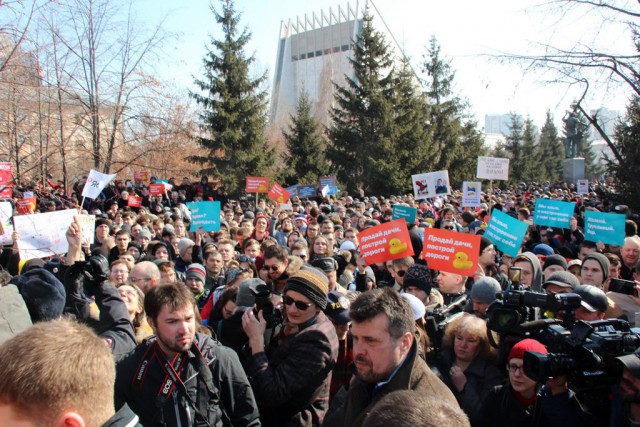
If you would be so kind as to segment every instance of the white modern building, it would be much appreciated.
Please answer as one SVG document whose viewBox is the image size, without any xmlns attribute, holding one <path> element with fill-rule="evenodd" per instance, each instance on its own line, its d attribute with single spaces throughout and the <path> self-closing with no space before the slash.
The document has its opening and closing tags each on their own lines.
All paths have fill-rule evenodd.
<svg viewBox="0 0 640 427">
<path fill-rule="evenodd" d="M 397 57 L 401 56 L 401 49 L 371 0 L 362 0 L 345 6 L 330 7 L 326 10 L 311 13 L 281 22 L 278 51 L 271 99 L 270 122 L 281 129 L 289 123 L 290 117 L 295 111 L 299 95 L 303 89 L 308 93 L 313 106 L 313 115 L 324 125 L 329 124 L 329 112 L 333 104 L 334 84 L 345 85 L 345 75 L 353 77 L 353 70 L 349 60 L 353 52 L 352 45 L 363 29 L 363 17 L 367 14 L 372 17 L 376 29 L 381 32 Z"/>
</svg>

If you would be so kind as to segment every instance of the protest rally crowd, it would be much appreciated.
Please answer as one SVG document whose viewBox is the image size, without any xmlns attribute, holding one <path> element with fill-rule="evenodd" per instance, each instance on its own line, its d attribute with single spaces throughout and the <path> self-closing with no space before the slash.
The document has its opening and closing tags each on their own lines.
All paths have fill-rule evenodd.
<svg viewBox="0 0 640 427">
<path fill-rule="evenodd" d="M 0 257 L 0 425 L 217 426 L 629 426 L 640 425 L 640 335 L 633 331 L 640 323 L 640 243 L 638 214 L 603 197 L 609 185 L 591 182 L 580 195 L 575 185 L 527 184 L 479 190 L 476 207 L 464 202 L 463 191 L 447 188 L 448 180 L 437 179 L 436 197 L 344 195 L 325 189 L 303 199 L 294 193 L 275 200 L 251 195 L 235 200 L 207 179 L 142 183 L 109 177 L 88 194 L 81 183 L 70 190 L 52 182 L 13 189 L 9 218 L 3 218 L 3 234 L 8 239 Z M 38 247 L 19 217 L 31 217 L 35 227 L 70 209 L 75 210 L 49 240 L 63 251 Z M 18 210 L 22 196 L 32 202 Z"/>
</svg>

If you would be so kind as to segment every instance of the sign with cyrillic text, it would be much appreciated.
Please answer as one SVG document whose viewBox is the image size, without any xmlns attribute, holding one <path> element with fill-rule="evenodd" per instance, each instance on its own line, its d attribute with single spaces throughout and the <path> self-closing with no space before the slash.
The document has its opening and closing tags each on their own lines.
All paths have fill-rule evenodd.
<svg viewBox="0 0 640 427">
<path fill-rule="evenodd" d="M 625 228 L 626 216 L 622 214 L 609 213 L 590 211 L 585 211 L 585 223 L 584 227 L 585 233 L 585 240 L 596 242 L 599 241 L 606 244 L 619 245 L 623 245 L 625 237 Z"/>
<path fill-rule="evenodd" d="M 220 201 L 202 201 L 200 202 L 190 202 L 186 204 L 191 211 L 191 219 L 192 219 L 189 231 L 194 232 L 200 227 L 205 231 L 220 231 Z"/>
<path fill-rule="evenodd" d="M 403 219 L 397 219 L 364 230 L 359 234 L 360 246 L 360 254 L 365 260 L 367 265 L 371 265 L 391 260 L 414 255 L 413 249 L 405 220 Z"/>
<path fill-rule="evenodd" d="M 539 225 L 569 229 L 570 227 L 569 223 L 574 213 L 575 206 L 575 202 L 567 202 L 548 199 L 539 199 L 536 200 L 533 223 Z"/>
<path fill-rule="evenodd" d="M 397 204 L 393 206 L 392 215 L 392 220 L 399 219 L 403 219 L 409 224 L 414 224 L 416 219 L 417 213 L 417 208 L 408 206 L 398 205 Z"/>
<path fill-rule="evenodd" d="M 513 257 L 517 256 L 519 250 L 528 228 L 528 224 L 518 220 L 498 210 L 494 210 L 483 235 L 490 239 L 499 250 Z"/>
<path fill-rule="evenodd" d="M 263 177 L 246 177 L 245 192 L 250 193 L 268 193 L 269 189 L 269 178 Z"/>
<path fill-rule="evenodd" d="M 477 171 L 476 178 L 495 180 L 508 180 L 509 170 L 509 158 L 479 157 L 478 157 L 477 166 Z"/>
<path fill-rule="evenodd" d="M 478 264 L 480 243 L 481 236 L 433 228 L 426 228 L 425 230 L 423 251 L 420 257 L 426 260 L 430 269 L 468 276 L 472 276 L 476 272 Z"/>
<path fill-rule="evenodd" d="M 464 181 L 462 188 L 462 207 L 479 207 L 481 204 L 481 182 L 470 182 Z"/>
</svg>

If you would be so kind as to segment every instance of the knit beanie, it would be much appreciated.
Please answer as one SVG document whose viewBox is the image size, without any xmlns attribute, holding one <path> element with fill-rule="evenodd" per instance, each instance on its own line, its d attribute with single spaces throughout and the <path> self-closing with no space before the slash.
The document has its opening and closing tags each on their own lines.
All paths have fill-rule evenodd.
<svg viewBox="0 0 640 427">
<path fill-rule="evenodd" d="M 95 221 L 95 228 L 97 228 L 102 225 L 106 225 L 110 228 L 111 228 L 111 224 L 110 223 L 107 219 L 101 218 L 97 218 Z"/>
<path fill-rule="evenodd" d="M 430 272 L 427 266 L 420 264 L 412 264 L 407 270 L 404 278 L 402 290 L 405 291 L 409 287 L 415 287 L 423 291 L 428 295 L 430 294 L 433 284 L 433 280 Z"/>
<path fill-rule="evenodd" d="M 323 258 L 318 258 L 312 261 L 311 265 L 316 268 L 320 269 L 324 272 L 330 272 L 338 270 L 338 263 L 335 258 L 331 257 L 321 257 Z"/>
<path fill-rule="evenodd" d="M 192 263 L 187 267 L 185 275 L 186 278 L 194 277 L 201 280 L 203 282 L 205 282 L 206 276 L 206 271 L 203 265 L 202 265 L 198 263 Z"/>
<path fill-rule="evenodd" d="M 139 232 L 138 237 L 138 239 L 143 238 L 145 238 L 149 240 L 151 239 L 151 235 L 150 231 L 146 228 L 144 228 Z"/>
<path fill-rule="evenodd" d="M 555 265 L 560 266 L 565 270 L 567 270 L 567 262 L 564 257 L 560 255 L 555 254 L 553 255 L 547 256 L 543 265 L 543 271 L 549 267 Z"/>
<path fill-rule="evenodd" d="M 496 279 L 486 276 L 488 277 L 483 277 L 474 282 L 471 288 L 470 297 L 473 301 L 484 304 L 489 304 L 497 299 L 496 295 L 502 291 L 501 287 L 499 283 Z"/>
<path fill-rule="evenodd" d="M 557 271 L 550 275 L 545 281 L 542 287 L 546 288 L 547 285 L 552 284 L 562 287 L 567 288 L 574 289 L 581 284 L 578 279 L 571 272 L 565 271 Z"/>
<path fill-rule="evenodd" d="M 480 249 L 479 253 L 482 254 L 486 248 L 495 244 L 487 237 L 483 236 L 481 236 L 480 245 Z"/>
<path fill-rule="evenodd" d="M 301 294 L 308 298 L 319 307 L 324 310 L 327 304 L 328 286 L 328 280 L 325 274 L 320 270 L 316 268 L 303 266 L 296 274 L 288 278 L 283 291 L 285 293 L 290 290 Z"/>
<path fill-rule="evenodd" d="M 509 353 L 508 357 L 508 361 L 509 361 L 515 358 L 523 359 L 525 351 L 529 351 L 536 352 L 542 354 L 547 354 L 548 352 L 545 346 L 538 341 L 533 339 L 524 339 L 516 344 Z"/>
<path fill-rule="evenodd" d="M 187 250 L 191 247 L 195 245 L 195 243 L 193 240 L 186 238 L 181 238 L 178 243 L 178 248 L 180 257 L 183 257 Z"/>
<path fill-rule="evenodd" d="M 533 248 L 532 252 L 536 255 L 549 256 L 554 254 L 554 252 L 552 248 L 548 245 L 543 243 L 540 243 Z"/>
<path fill-rule="evenodd" d="M 603 282 L 608 279 L 609 273 L 610 263 L 606 256 L 598 252 L 592 252 L 585 256 L 582 261 L 582 266 L 587 260 L 591 259 L 596 260 L 600 265 L 602 269 L 603 273 Z"/>
<path fill-rule="evenodd" d="M 33 322 L 54 320 L 60 317 L 63 313 L 66 300 L 66 292 L 62 283 L 50 272 L 44 269 L 36 268 L 18 276 L 14 276 L 9 283 L 16 285 L 25 302 L 30 315 Z"/>
</svg>

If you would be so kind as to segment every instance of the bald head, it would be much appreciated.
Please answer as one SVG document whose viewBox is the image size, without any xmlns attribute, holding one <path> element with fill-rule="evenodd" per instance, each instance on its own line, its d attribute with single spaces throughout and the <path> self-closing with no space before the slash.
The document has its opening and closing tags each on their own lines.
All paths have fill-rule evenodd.
<svg viewBox="0 0 640 427">
<path fill-rule="evenodd" d="M 161 277 L 160 271 L 156 264 L 150 261 L 142 261 L 134 266 L 129 276 L 129 280 L 140 288 L 145 294 L 152 288 L 158 284 Z"/>
</svg>

